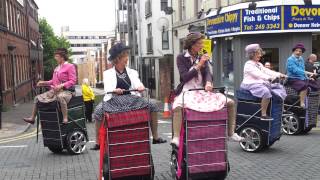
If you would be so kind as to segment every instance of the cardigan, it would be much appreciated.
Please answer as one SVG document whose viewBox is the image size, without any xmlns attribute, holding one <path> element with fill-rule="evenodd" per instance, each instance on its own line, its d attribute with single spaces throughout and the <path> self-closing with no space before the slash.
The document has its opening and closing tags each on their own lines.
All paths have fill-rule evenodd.
<svg viewBox="0 0 320 180">
<path fill-rule="evenodd" d="M 68 89 L 76 84 L 76 70 L 74 65 L 67 62 L 65 62 L 65 63 L 56 67 L 53 73 L 52 79 L 48 81 L 47 80 L 47 85 L 51 86 L 51 88 L 52 88 L 63 83 L 64 84 L 64 88 Z"/>
<path fill-rule="evenodd" d="M 298 58 L 293 55 L 289 57 L 287 61 L 287 74 L 289 78 L 299 79 L 302 80 L 306 80 L 307 78 L 305 74 L 305 63 L 303 58 L 301 57 Z"/>
<path fill-rule="evenodd" d="M 193 65 L 191 61 L 191 56 L 187 50 L 186 52 L 182 53 L 177 56 L 177 66 L 179 71 L 180 79 L 180 83 L 177 88 L 176 93 L 177 96 L 182 90 L 183 88 L 183 85 L 189 81 L 193 78 L 197 77 L 198 73 L 198 71 L 194 68 L 190 69 Z M 210 71 L 208 63 L 205 63 L 203 68 L 200 69 L 203 79 L 203 86 L 205 86 L 206 82 L 213 82 L 212 77 L 212 75 Z"/>
<path fill-rule="evenodd" d="M 253 60 L 249 60 L 245 63 L 244 70 L 244 74 L 242 83 L 245 84 L 250 84 L 263 83 L 269 80 L 270 79 L 274 79 L 278 77 L 280 77 L 280 73 L 269 69 L 264 67 L 260 62 L 254 62 Z"/>
<path fill-rule="evenodd" d="M 108 94 L 106 93 L 111 92 L 116 89 L 117 85 L 117 80 L 115 67 L 112 68 L 107 70 L 103 72 L 103 76 L 104 88 L 105 95 L 103 100 L 106 101 L 110 100 L 112 98 L 112 94 Z M 136 89 L 142 86 L 143 88 L 144 86 L 141 81 L 140 82 L 139 76 L 137 71 L 126 67 L 126 70 L 131 82 L 131 86 L 130 89 Z M 140 96 L 140 93 L 138 92 L 131 92 L 131 94 L 135 95 Z"/>
</svg>

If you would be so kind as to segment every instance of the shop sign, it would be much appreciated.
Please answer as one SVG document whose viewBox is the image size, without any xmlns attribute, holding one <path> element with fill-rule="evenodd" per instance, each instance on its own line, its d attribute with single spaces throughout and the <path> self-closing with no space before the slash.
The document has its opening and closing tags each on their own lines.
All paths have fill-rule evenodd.
<svg viewBox="0 0 320 180">
<path fill-rule="evenodd" d="M 284 9 L 285 13 L 284 14 L 284 25 L 285 23 L 284 29 L 287 30 L 296 30 L 307 29 L 312 30 L 312 29 L 316 30 L 320 30 L 320 6 L 318 5 L 314 5 L 312 6 L 285 6 Z"/>
<path fill-rule="evenodd" d="M 214 37 L 236 35 L 240 34 L 269 33 L 297 32 L 301 32 L 301 30 L 308 31 L 320 31 L 320 5 L 303 6 L 301 5 L 287 5 L 285 6 L 278 6 L 260 7 L 255 10 L 243 9 L 229 12 L 214 16 L 208 17 L 207 22 L 207 32 L 208 36 Z"/>
<path fill-rule="evenodd" d="M 207 31 L 209 36 L 223 34 L 227 34 L 240 32 L 240 10 L 235 10 L 237 11 L 234 11 L 222 14 L 215 16 L 209 17 L 207 21 Z"/>
<path fill-rule="evenodd" d="M 211 58 L 212 54 L 212 40 L 210 39 L 204 39 L 203 42 L 203 50 L 205 50 Z"/>
<path fill-rule="evenodd" d="M 275 6 L 271 7 L 267 7 L 259 8 L 255 10 L 243 9 L 242 12 L 242 32 L 255 31 L 264 31 L 277 30 L 281 30 L 281 6 Z"/>
</svg>

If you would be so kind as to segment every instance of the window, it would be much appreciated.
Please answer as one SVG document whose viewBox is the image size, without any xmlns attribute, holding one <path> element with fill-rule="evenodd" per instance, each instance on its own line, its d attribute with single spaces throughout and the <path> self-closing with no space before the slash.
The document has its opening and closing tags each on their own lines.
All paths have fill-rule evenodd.
<svg viewBox="0 0 320 180">
<path fill-rule="evenodd" d="M 6 24 L 7 22 L 6 26 L 9 30 L 10 27 L 9 14 L 9 4 L 7 0 L 6 3 Z"/>
<path fill-rule="evenodd" d="M 153 44 L 152 29 L 152 25 L 150 22 L 147 26 L 147 34 L 148 32 L 147 36 L 148 35 L 146 40 L 147 48 L 147 52 L 148 54 L 152 54 L 153 52 Z"/>
<path fill-rule="evenodd" d="M 165 10 L 168 6 L 168 0 L 161 0 L 161 11 L 165 11 Z"/>
<path fill-rule="evenodd" d="M 179 20 L 185 20 L 186 18 L 185 2 L 185 0 L 179 0 Z"/>
<path fill-rule="evenodd" d="M 148 37 L 152 37 L 152 25 L 150 22 L 147 26 L 147 29 Z"/>
<path fill-rule="evenodd" d="M 85 52 L 72 52 L 72 55 L 85 55 L 87 53 Z"/>
<path fill-rule="evenodd" d="M 228 87 L 229 91 L 234 93 L 234 72 L 233 67 L 234 63 L 233 48 L 232 40 L 224 40 L 222 46 L 223 49 L 222 54 L 223 52 L 222 57 L 223 57 L 222 62 L 223 69 L 222 70 L 223 73 L 221 77 L 222 79 L 223 86 Z"/>
<path fill-rule="evenodd" d="M 195 9 L 194 10 L 195 16 L 198 16 L 198 12 L 200 12 L 203 8 L 203 0 L 195 0 L 194 3 L 195 3 L 194 7 Z"/>
<path fill-rule="evenodd" d="M 0 25 L 2 26 L 6 26 L 7 25 L 6 20 L 6 12 L 5 1 L 1 1 L 0 4 Z"/>
<path fill-rule="evenodd" d="M 151 16 L 152 14 L 152 5 L 151 0 L 147 0 L 145 3 L 145 17 L 147 18 Z"/>
<path fill-rule="evenodd" d="M 164 50 L 168 50 L 169 48 L 169 35 L 168 31 L 163 31 L 162 34 L 162 49 Z"/>
</svg>

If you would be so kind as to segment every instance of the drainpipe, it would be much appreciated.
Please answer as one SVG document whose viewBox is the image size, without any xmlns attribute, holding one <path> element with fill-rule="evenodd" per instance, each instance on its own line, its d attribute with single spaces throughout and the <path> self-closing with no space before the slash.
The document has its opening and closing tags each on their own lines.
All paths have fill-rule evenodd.
<svg viewBox="0 0 320 180">
<path fill-rule="evenodd" d="M 142 47 L 141 49 L 142 41 L 142 37 L 141 39 L 142 33 L 142 27 L 141 29 L 142 25 L 141 27 L 142 20 L 140 15 L 141 11 L 140 6 L 141 5 L 140 2 L 142 1 L 137 1 L 137 7 L 138 5 L 137 12 L 137 19 L 138 17 L 137 21 L 139 26 L 138 28 L 139 38 L 138 42 L 139 40 L 138 54 L 139 58 L 138 62 L 143 62 L 141 61 L 142 59 Z M 137 70 L 138 70 L 139 73 L 140 66 L 139 65 Z M 140 78 L 141 76 L 143 74 L 140 74 Z"/>
<path fill-rule="evenodd" d="M 175 64 L 174 58 L 175 60 L 174 53 L 174 44 L 173 40 L 174 36 L 173 23 L 173 12 L 171 15 L 171 41 L 172 53 L 173 61 Z M 173 67 L 172 71 L 173 73 L 171 74 L 172 78 L 171 76 L 172 80 L 171 85 L 171 89 L 174 89 L 175 85 L 175 81 L 174 76 L 175 72 L 174 74 L 174 64 Z M 173 0 L 171 0 L 171 9 L 173 6 Z"/>
</svg>

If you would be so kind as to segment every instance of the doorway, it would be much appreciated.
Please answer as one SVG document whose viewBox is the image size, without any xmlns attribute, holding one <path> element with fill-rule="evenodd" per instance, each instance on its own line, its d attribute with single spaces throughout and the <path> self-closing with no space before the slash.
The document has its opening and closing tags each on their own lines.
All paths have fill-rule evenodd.
<svg viewBox="0 0 320 180">
<path fill-rule="evenodd" d="M 263 65 L 267 62 L 269 62 L 271 65 L 271 69 L 275 71 L 279 72 L 279 48 L 263 48 L 264 52 L 265 50 L 265 55 L 262 57 L 261 62 Z"/>
</svg>

